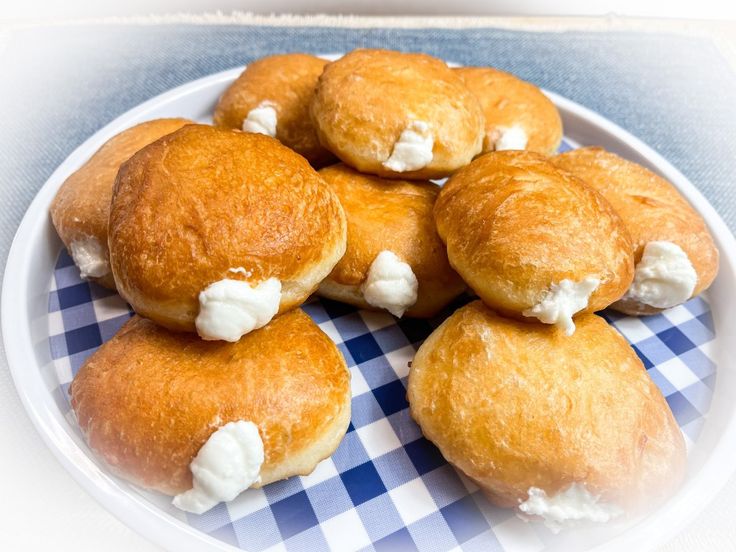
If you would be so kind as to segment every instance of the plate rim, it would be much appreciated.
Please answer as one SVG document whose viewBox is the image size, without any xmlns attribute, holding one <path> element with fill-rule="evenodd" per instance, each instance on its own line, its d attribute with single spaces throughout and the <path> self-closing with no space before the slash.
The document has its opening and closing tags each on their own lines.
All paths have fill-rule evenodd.
<svg viewBox="0 0 736 552">
<path fill-rule="evenodd" d="M 28 328 L 31 324 L 27 302 L 29 291 L 27 277 L 30 259 L 25 247 L 30 237 L 41 230 L 43 217 L 48 217 L 48 206 L 61 183 L 105 141 L 164 104 L 213 86 L 234 80 L 243 70 L 243 65 L 190 81 L 155 96 L 124 112 L 90 136 L 71 152 L 42 185 L 28 207 L 15 234 L 8 254 L 2 288 L 0 317 L 7 362 L 16 390 L 32 423 L 46 445 L 79 485 L 103 507 L 131 529 L 161 546 L 185 551 L 206 549 L 231 551 L 240 549 L 217 539 L 160 510 L 141 497 L 121 493 L 115 480 L 95 464 L 67 433 L 48 405 L 37 403 L 29 390 L 44 386 Z M 669 500 L 667 504 L 612 539 L 593 548 L 598 551 L 614 551 L 626 546 L 651 548 L 672 538 L 710 502 L 736 471 L 729 454 L 736 450 L 736 416 L 730 416 L 709 457 L 691 478 L 699 483 L 697 493 L 680 493 Z M 660 171 L 703 217 L 719 244 L 722 272 L 727 264 L 732 274 L 736 271 L 736 240 L 718 213 L 696 186 L 659 153 L 635 136 L 591 109 L 553 92 L 543 89 L 558 108 L 586 120 L 636 150 Z M 34 369 L 28 369 L 28 359 L 34 359 Z M 334 59 L 341 54 L 321 56 Z M 647 530 L 643 531 L 640 524 L 646 524 Z"/>
</svg>

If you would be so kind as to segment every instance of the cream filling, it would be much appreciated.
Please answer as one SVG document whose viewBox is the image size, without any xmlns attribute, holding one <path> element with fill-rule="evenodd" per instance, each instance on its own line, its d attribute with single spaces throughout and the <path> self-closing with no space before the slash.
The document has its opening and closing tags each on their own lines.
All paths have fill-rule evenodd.
<svg viewBox="0 0 736 552">
<path fill-rule="evenodd" d="M 242 130 L 247 132 L 263 134 L 273 137 L 276 137 L 277 119 L 277 113 L 273 103 L 269 101 L 265 101 L 260 103 L 257 107 L 249 111 L 242 125 Z"/>
<path fill-rule="evenodd" d="M 528 142 L 528 137 L 524 129 L 521 126 L 515 125 L 508 128 L 499 128 L 500 135 L 496 140 L 494 146 L 495 151 L 512 150 L 522 150 L 526 149 Z"/>
<path fill-rule="evenodd" d="M 394 145 L 391 156 L 381 165 L 385 168 L 395 172 L 406 172 L 422 169 L 432 161 L 434 140 L 428 123 L 420 121 L 412 121 L 401 134 L 398 141 Z"/>
<path fill-rule="evenodd" d="M 552 284 L 539 303 L 521 313 L 527 317 L 535 317 L 545 324 L 553 324 L 563 329 L 567 335 L 572 335 L 576 329 L 573 320 L 573 315 L 587 307 L 590 296 L 600 285 L 600 280 L 592 277 L 587 277 L 578 283 L 565 278 L 558 284 Z"/>
<path fill-rule="evenodd" d="M 259 473 L 264 460 L 264 447 L 256 425 L 252 422 L 243 420 L 229 423 L 217 429 L 200 449 L 190 465 L 190 469 L 193 476 L 193 488 L 174 497 L 173 505 L 180 509 L 197 514 L 202 514 L 221 502 L 233 500 L 236 496 L 261 479 Z"/>
<path fill-rule="evenodd" d="M 104 276 L 110 272 L 110 266 L 105 251 L 99 241 L 93 237 L 89 237 L 78 240 L 72 241 L 69 246 L 69 251 L 75 263 L 80 270 L 80 274 L 83 279 L 95 278 L 99 278 Z"/>
<path fill-rule="evenodd" d="M 633 300 L 657 308 L 663 309 L 673 307 L 687 301 L 693 294 L 697 281 L 697 274 L 686 253 L 676 244 L 666 241 L 653 241 L 646 244 L 641 260 L 636 266 L 634 280 L 623 299 Z"/>
<path fill-rule="evenodd" d="M 418 292 L 418 281 L 410 265 L 402 261 L 392 251 L 384 250 L 379 253 L 372 262 L 366 279 L 360 288 L 364 298 L 370 305 L 388 310 L 393 315 L 400 318 L 408 308 L 416 303 Z"/>
<path fill-rule="evenodd" d="M 247 282 L 230 279 L 223 279 L 212 284 L 199 294 L 200 311 L 195 321 L 197 332 L 204 340 L 221 340 L 236 342 L 244 335 L 267 324 L 278 313 L 281 297 L 281 282 L 275 278 L 270 278 L 254 287 Z"/>
<path fill-rule="evenodd" d="M 585 521 L 600 523 L 605 523 L 623 514 L 623 510 L 617 506 L 601 502 L 599 496 L 592 495 L 586 488 L 584 484 L 573 483 L 569 488 L 550 497 L 544 490 L 532 486 L 528 491 L 528 499 L 520 503 L 518 508 L 523 513 L 542 517 L 549 528 L 556 533 L 565 525 L 572 525 L 576 522 Z"/>
</svg>

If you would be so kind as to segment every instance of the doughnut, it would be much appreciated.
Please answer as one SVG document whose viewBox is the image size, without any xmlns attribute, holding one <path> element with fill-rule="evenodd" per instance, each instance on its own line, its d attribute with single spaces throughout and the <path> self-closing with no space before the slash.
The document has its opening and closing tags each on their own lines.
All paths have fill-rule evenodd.
<svg viewBox="0 0 736 552">
<path fill-rule="evenodd" d="M 311 55 L 300 53 L 267 56 L 248 65 L 244 71 L 225 92 L 216 105 L 213 120 L 216 126 L 266 134 L 276 138 L 285 145 L 303 156 L 317 168 L 334 162 L 334 156 L 320 144 L 309 116 L 309 105 L 313 97 L 317 81 L 327 61 Z"/>
<path fill-rule="evenodd" d="M 485 134 L 482 151 L 521 150 L 525 149 L 547 155 L 555 154 L 560 145 L 563 131 L 560 115 L 554 104 L 538 87 L 511 74 L 491 67 L 462 67 L 454 69 L 468 88 L 478 99 L 482 107 L 485 120 Z"/>
<path fill-rule="evenodd" d="M 200 514 L 222 501 L 230 501 L 242 491 L 296 475 L 308 475 L 320 461 L 334 452 L 348 428 L 351 408 L 350 376 L 343 358 L 334 344 L 304 312 L 296 308 L 235 343 L 205 341 L 190 333 L 173 332 L 136 315 L 82 365 L 70 387 L 72 406 L 83 434 L 91 449 L 119 476 L 139 486 L 174 496 L 174 506 Z"/>
<path fill-rule="evenodd" d="M 390 180 L 360 173 L 341 163 L 321 170 L 320 174 L 340 200 L 347 219 L 347 248 L 345 254 L 318 289 L 321 296 L 351 304 L 361 308 L 384 308 L 396 316 L 425 317 L 433 316 L 464 290 L 465 285 L 449 264 L 445 248 L 436 232 L 432 211 L 440 187 L 428 181 L 414 181 Z"/>
<path fill-rule="evenodd" d="M 143 147 L 191 122 L 185 119 L 158 119 L 138 124 L 117 134 L 100 147 L 85 164 L 67 178 L 57 192 L 50 209 L 51 218 L 59 236 L 78 267 L 83 278 L 112 289 L 116 287 L 110 268 L 107 239 L 109 210 L 114 182 L 120 165 Z"/>
<path fill-rule="evenodd" d="M 632 285 L 621 299 L 613 304 L 612 308 L 630 315 L 648 315 L 676 306 L 701 293 L 711 285 L 718 272 L 719 254 L 704 220 L 668 181 L 640 165 L 622 158 L 599 147 L 584 147 L 562 154 L 551 159 L 554 164 L 575 174 L 603 195 L 620 215 L 632 238 L 635 261 L 635 275 Z"/>
<path fill-rule="evenodd" d="M 542 155 L 525 151 L 503 151 L 484 154 L 453 175 L 440 192 L 434 211 L 439 236 L 446 243 L 450 264 L 487 305 L 505 315 L 557 325 L 569 335 L 575 330 L 573 315 L 601 310 L 622 297 L 633 279 L 633 258 L 630 238 L 621 219 L 602 196 L 571 174 L 555 167 Z"/>
<path fill-rule="evenodd" d="M 596 314 L 583 314 L 576 319 L 577 331 L 570 337 L 545 324 L 530 324 L 498 316 L 478 300 L 456 311 L 422 344 L 412 363 L 408 380 L 408 399 L 411 415 L 449 463 L 473 480 L 494 504 L 537 518 L 542 518 L 554 529 L 580 521 L 604 522 L 622 516 L 637 514 L 663 501 L 677 489 L 684 476 L 686 460 L 684 440 L 669 407 L 633 349 L 616 330 Z"/>
<path fill-rule="evenodd" d="M 327 65 L 319 79 L 310 111 L 320 142 L 348 165 L 360 171 L 385 177 L 418 180 L 444 177 L 468 163 L 481 149 L 484 132 L 483 116 L 479 102 L 444 62 L 429 55 L 372 49 L 358 49 Z"/>
<path fill-rule="evenodd" d="M 339 200 L 304 158 L 268 136 L 202 125 L 190 125 L 147 146 L 122 165 L 116 181 L 109 222 L 109 244 L 111 265 L 119 293 L 137 313 L 173 330 L 196 331 L 204 338 L 235 341 L 245 334 L 266 324 L 272 317 L 304 302 L 333 268 L 345 251 L 346 223 Z"/>
</svg>

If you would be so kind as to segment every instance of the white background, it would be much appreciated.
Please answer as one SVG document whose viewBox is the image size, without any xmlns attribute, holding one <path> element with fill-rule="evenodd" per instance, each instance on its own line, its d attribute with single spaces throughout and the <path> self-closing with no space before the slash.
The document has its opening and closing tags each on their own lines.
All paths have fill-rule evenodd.
<svg viewBox="0 0 736 552">
<path fill-rule="evenodd" d="M 148 552 L 158 549 L 124 526 L 94 502 L 69 476 L 46 448 L 25 414 L 3 361 L 0 367 L 0 440 L 2 447 L 0 458 L 0 549 L 9 551 L 24 550 L 84 551 L 91 550 Z M 247 2 L 231 0 L 130 0 L 123 2 L 84 0 L 34 0 L 28 1 L 0 0 L 0 20 L 9 21 L 120 16 L 189 12 L 245 10 L 260 13 L 282 12 L 301 13 L 347 13 L 380 15 L 401 14 L 571 15 L 598 15 L 613 13 L 621 15 L 702 18 L 714 19 L 736 17 L 736 3 L 719 0 L 680 1 L 622 0 L 614 3 L 597 0 L 560 2 L 538 0 L 485 2 L 481 0 L 410 0 L 399 2 L 384 0 L 314 0 L 307 2 L 272 0 Z M 692 523 L 679 538 L 662 550 L 682 550 L 703 551 L 735 550 L 736 481 L 732 480 L 707 511 Z"/>
<path fill-rule="evenodd" d="M 599 15 L 612 14 L 632 16 L 705 19 L 736 18 L 736 2 L 731 0 L 477 0 L 243 0 L 14 0 L 0 0 L 0 19 L 49 19 L 157 14 L 184 12 L 197 13 L 220 10 L 224 12 L 239 10 L 262 14 L 277 13 L 318 13 L 374 15 L 449 15 L 472 14 L 497 15 Z"/>
</svg>

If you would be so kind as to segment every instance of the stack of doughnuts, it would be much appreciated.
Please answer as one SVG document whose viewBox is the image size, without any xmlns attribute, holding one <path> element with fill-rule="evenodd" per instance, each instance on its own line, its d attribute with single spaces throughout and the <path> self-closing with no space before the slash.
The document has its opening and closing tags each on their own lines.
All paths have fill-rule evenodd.
<svg viewBox="0 0 736 552">
<path fill-rule="evenodd" d="M 522 515 L 542 519 L 553 530 L 581 522 L 603 522 L 640 513 L 664 500 L 676 490 L 684 476 L 685 450 L 683 437 L 664 398 L 647 374 L 636 353 L 618 332 L 593 313 L 610 306 L 623 309 L 634 290 L 645 290 L 647 297 L 671 296 L 685 270 L 659 249 L 638 254 L 642 240 L 707 243 L 705 226 L 672 187 L 632 163 L 621 160 L 614 165 L 594 164 L 581 149 L 552 158 L 531 151 L 493 151 L 481 156 L 452 175 L 439 194 L 434 211 L 438 232 L 447 247 L 449 262 L 481 300 L 456 311 L 421 346 L 409 372 L 408 395 L 412 416 L 451 464 L 475 481 L 495 504 L 516 509 Z M 651 197 L 667 201 L 693 222 L 686 232 L 681 224 L 669 224 Z M 703 261 L 702 280 L 713 281 L 714 266 Z M 646 234 L 633 222 L 645 218 L 656 226 Z M 700 248 L 701 258 L 712 259 L 713 249 Z M 678 296 L 682 302 L 692 295 L 694 286 Z M 632 307 L 625 312 L 643 313 Z"/>
<path fill-rule="evenodd" d="M 91 448 L 119 475 L 139 485 L 171 495 L 175 506 L 199 514 L 247 489 L 310 471 L 337 448 L 350 420 L 350 375 L 336 345 L 298 308 L 311 294 L 400 317 L 434 318 L 467 289 L 479 298 L 447 317 L 418 350 L 408 375 L 408 398 L 413 419 L 452 465 L 478 484 L 492 502 L 530 519 L 541 518 L 553 529 L 581 522 L 602 522 L 639 513 L 668 498 L 678 487 L 685 473 L 685 443 L 668 405 L 625 339 L 594 312 L 610 307 L 632 315 L 647 315 L 678 305 L 708 288 L 717 273 L 718 253 L 702 219 L 667 181 L 640 166 L 595 147 L 555 155 L 562 139 L 561 115 L 539 87 L 491 67 L 455 68 L 426 54 L 360 48 L 332 62 L 305 54 L 274 55 L 251 63 L 218 100 L 211 126 L 178 119 L 147 122 L 115 136 L 62 186 L 53 205 L 51 218 L 84 277 L 115 288 L 137 314 L 82 366 L 71 387 L 72 405 Z"/>
<path fill-rule="evenodd" d="M 62 237 L 72 221 L 85 229 L 104 216 L 104 234 L 89 232 L 93 238 L 104 235 L 104 257 L 116 289 L 137 314 L 83 364 L 70 387 L 72 406 L 89 445 L 115 473 L 139 485 L 174 496 L 173 505 L 198 515 L 246 490 L 295 475 L 306 475 L 337 448 L 349 425 L 351 393 L 347 364 L 335 345 L 299 307 L 315 291 L 345 253 L 346 219 L 338 198 L 304 157 L 267 135 L 177 121 L 154 121 L 144 124 L 160 132 L 157 140 L 137 126 L 110 140 L 60 191 L 51 214 Z M 94 208 L 76 211 L 68 206 L 95 204 Z M 138 149 L 124 149 L 135 137 Z M 95 184 L 79 185 L 83 178 Z"/>
</svg>

